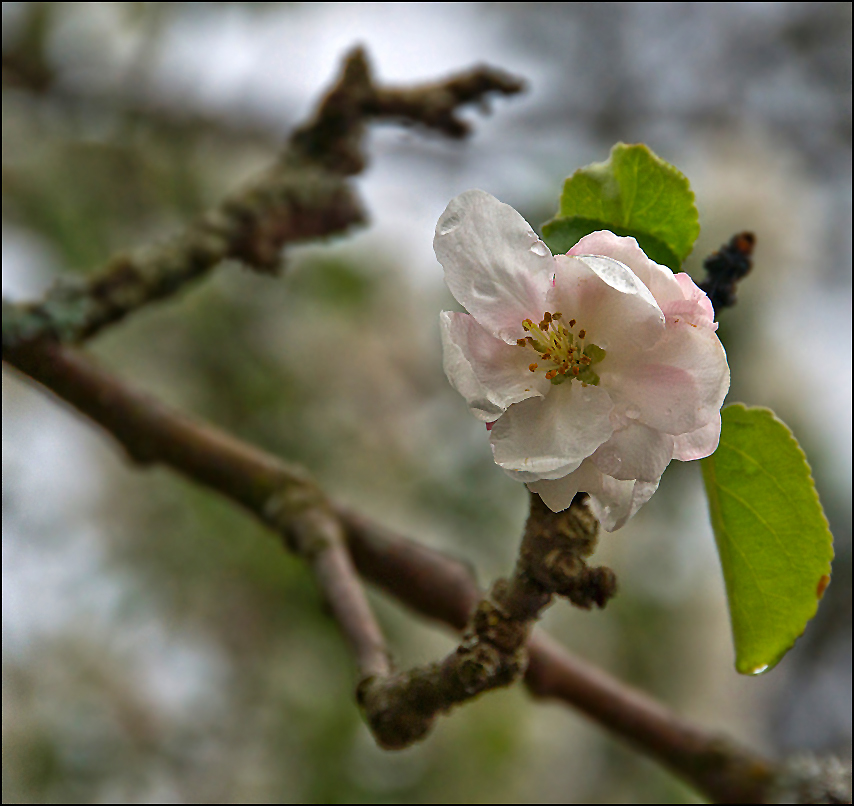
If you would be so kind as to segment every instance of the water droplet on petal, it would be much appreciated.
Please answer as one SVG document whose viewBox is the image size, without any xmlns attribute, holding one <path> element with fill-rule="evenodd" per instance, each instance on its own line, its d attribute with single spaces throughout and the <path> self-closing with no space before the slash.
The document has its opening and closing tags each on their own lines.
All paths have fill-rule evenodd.
<svg viewBox="0 0 854 806">
<path fill-rule="evenodd" d="M 530 247 L 530 251 L 537 255 L 541 257 L 545 257 L 549 255 L 549 251 L 546 245 L 539 239 Z"/>
<path fill-rule="evenodd" d="M 625 416 L 630 419 L 638 419 L 641 414 L 640 410 L 636 407 L 630 406 L 625 410 Z"/>
<path fill-rule="evenodd" d="M 448 235 L 460 226 L 463 217 L 458 213 L 451 213 L 439 221 L 438 230 L 440 235 Z"/>
<path fill-rule="evenodd" d="M 765 665 L 757 666 L 749 671 L 749 674 L 754 675 L 758 675 L 763 673 L 769 669 L 769 665 Z"/>
</svg>

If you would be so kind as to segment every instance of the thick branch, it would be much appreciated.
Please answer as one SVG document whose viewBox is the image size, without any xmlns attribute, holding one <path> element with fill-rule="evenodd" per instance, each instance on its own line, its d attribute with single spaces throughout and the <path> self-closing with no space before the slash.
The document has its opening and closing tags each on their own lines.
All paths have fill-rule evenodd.
<svg viewBox="0 0 854 806">
<path fill-rule="evenodd" d="M 139 462 L 161 462 L 239 503 L 285 536 L 288 546 L 311 556 L 312 528 L 302 534 L 297 526 L 307 511 L 333 512 L 345 530 L 352 558 L 360 573 L 421 613 L 461 629 L 481 595 L 467 570 L 458 562 L 399 537 L 338 506 L 331 510 L 317 502 L 319 494 L 301 470 L 219 431 L 174 412 L 115 379 L 69 348 L 47 342 L 9 351 L 3 358 L 101 425 Z M 584 712 L 681 776 L 714 801 L 735 803 L 762 802 L 775 770 L 757 754 L 688 723 L 647 696 L 572 657 L 545 636 L 535 634 L 528 645 L 530 660 L 525 680 L 536 695 L 562 700 Z M 351 642 L 365 654 L 360 671 L 382 675 L 383 662 L 368 632 Z M 347 601 L 333 592 L 333 601 Z"/>
<path fill-rule="evenodd" d="M 360 677 L 387 674 L 390 668 L 381 633 L 368 604 L 347 549 L 340 520 L 307 473 L 221 431 L 202 425 L 179 413 L 174 412 L 148 396 L 125 387 L 81 355 L 47 340 L 19 348 L 6 357 L 12 364 L 40 382 L 102 426 L 117 439 L 132 460 L 141 465 L 164 464 L 242 505 L 281 535 L 286 547 L 306 560 L 313 571 L 324 599 L 354 652 Z"/>
<path fill-rule="evenodd" d="M 57 285 L 40 303 L 3 310 L 3 348 L 48 336 L 67 343 L 84 340 L 148 303 L 171 296 L 188 283 L 201 277 L 227 258 L 238 259 L 260 271 L 273 271 L 277 265 L 282 248 L 288 244 L 335 235 L 365 221 L 365 215 L 346 177 L 363 169 L 362 141 L 365 125 L 372 120 L 389 120 L 425 126 L 454 137 L 464 136 L 468 126 L 456 116 L 460 105 L 483 100 L 491 93 L 511 94 L 521 91 L 521 82 L 495 70 L 480 68 L 441 82 L 407 89 L 381 88 L 373 83 L 365 54 L 358 48 L 346 58 L 340 78 L 319 106 L 311 122 L 293 133 L 276 163 L 262 175 L 206 213 L 175 238 L 137 253 L 117 255 L 85 282 Z"/>
</svg>

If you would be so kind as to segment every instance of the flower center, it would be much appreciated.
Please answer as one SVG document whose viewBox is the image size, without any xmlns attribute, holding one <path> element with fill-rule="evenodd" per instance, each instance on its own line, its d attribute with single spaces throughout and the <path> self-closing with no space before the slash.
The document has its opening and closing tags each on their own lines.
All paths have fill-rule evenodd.
<svg viewBox="0 0 854 806">
<path fill-rule="evenodd" d="M 532 373 L 542 368 L 546 369 L 545 376 L 554 385 L 576 378 L 584 384 L 599 385 L 600 378 L 592 369 L 593 365 L 600 363 L 606 355 L 606 351 L 595 344 L 586 344 L 586 331 L 581 328 L 576 329 L 578 323 L 573 318 L 564 324 L 561 312 L 545 312 L 540 323 L 536 324 L 529 319 L 523 321 L 522 326 L 529 334 L 526 338 L 517 340 L 518 346 L 532 349 L 539 356 L 539 360 L 530 364 L 528 368 Z"/>
</svg>

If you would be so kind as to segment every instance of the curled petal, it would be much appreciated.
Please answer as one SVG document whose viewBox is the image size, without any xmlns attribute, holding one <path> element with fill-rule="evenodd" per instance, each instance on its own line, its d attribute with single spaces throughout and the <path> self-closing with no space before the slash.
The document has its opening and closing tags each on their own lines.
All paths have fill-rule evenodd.
<svg viewBox="0 0 854 806">
<path fill-rule="evenodd" d="M 701 428 L 685 434 L 679 435 L 674 438 L 674 449 L 673 458 L 682 461 L 688 461 L 700 459 L 709 456 L 716 450 L 719 443 L 721 430 L 721 419 L 720 412 L 717 412 L 711 421 Z"/>
<path fill-rule="evenodd" d="M 476 412 L 491 413 L 491 420 L 510 406 L 528 398 L 544 396 L 551 386 L 542 373 L 531 373 L 528 369 L 532 353 L 516 345 L 510 345 L 487 332 L 473 317 L 463 313 L 441 312 L 440 323 L 444 354 L 444 368 L 449 381 L 466 399 L 470 406 L 474 405 Z M 484 400 L 492 405 L 485 407 Z"/>
<path fill-rule="evenodd" d="M 502 203 L 484 191 L 470 190 L 453 199 L 439 220 L 434 239 L 434 248 L 437 258 L 444 268 L 446 282 L 453 295 L 488 332 L 509 343 L 526 336 L 521 323 L 527 318 L 538 321 L 544 312 L 546 296 L 552 285 L 554 270 L 554 259 L 545 244 L 539 239 L 530 226 L 511 206 Z"/>
<path fill-rule="evenodd" d="M 608 230 L 600 230 L 584 237 L 566 253 L 573 256 L 589 255 L 606 255 L 626 265 L 641 281 L 649 290 L 662 310 L 666 303 L 683 300 L 684 296 L 675 279 L 674 273 L 670 269 L 655 262 L 646 255 L 633 237 L 618 236 Z"/>
<path fill-rule="evenodd" d="M 557 256 L 555 260 L 556 267 L 555 286 L 551 294 L 549 303 L 552 309 L 561 311 L 565 318 L 574 318 L 585 328 L 589 340 L 605 350 L 623 350 L 630 346 L 636 349 L 651 347 L 665 334 L 665 317 L 649 291 L 625 265 L 608 257 L 596 256 L 573 257 Z"/>
<path fill-rule="evenodd" d="M 506 470 L 523 472 L 537 478 L 558 478 L 572 471 L 610 437 L 613 431 L 609 415 L 613 407 L 606 391 L 596 386 L 583 386 L 576 382 L 568 382 L 551 389 L 546 397 L 526 400 L 511 407 L 496 423 L 489 434 L 496 463 Z"/>
</svg>

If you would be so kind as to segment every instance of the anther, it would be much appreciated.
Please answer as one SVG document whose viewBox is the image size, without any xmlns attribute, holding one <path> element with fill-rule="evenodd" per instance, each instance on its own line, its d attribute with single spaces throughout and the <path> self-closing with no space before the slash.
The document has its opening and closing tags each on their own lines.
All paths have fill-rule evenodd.
<svg viewBox="0 0 854 806">
<path fill-rule="evenodd" d="M 558 312 L 556 312 L 550 316 L 554 320 L 558 320 L 562 318 L 562 313 Z"/>
<path fill-rule="evenodd" d="M 529 371 L 533 372 L 538 368 L 538 364 L 535 362 L 536 363 L 532 363 L 528 366 Z"/>
<path fill-rule="evenodd" d="M 569 327 L 572 328 L 576 325 L 576 321 L 575 319 L 571 319 L 569 322 Z"/>
<path fill-rule="evenodd" d="M 516 340 L 516 342 L 518 346 L 525 346 L 527 343 L 526 339 L 522 338 Z"/>
<path fill-rule="evenodd" d="M 571 371 L 574 376 L 578 376 L 580 372 L 579 366 L 575 365 L 571 368 Z"/>
<path fill-rule="evenodd" d="M 579 331 L 579 338 L 584 339 L 586 336 L 586 331 L 583 329 Z"/>
<path fill-rule="evenodd" d="M 543 321 L 546 323 L 550 323 L 552 320 L 552 315 L 549 311 L 544 313 Z"/>
<path fill-rule="evenodd" d="M 558 374 L 556 370 L 551 370 L 546 373 L 545 377 L 548 381 L 549 380 L 553 379 Z"/>
</svg>

